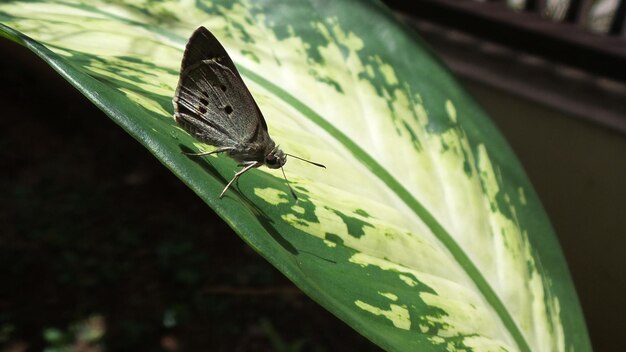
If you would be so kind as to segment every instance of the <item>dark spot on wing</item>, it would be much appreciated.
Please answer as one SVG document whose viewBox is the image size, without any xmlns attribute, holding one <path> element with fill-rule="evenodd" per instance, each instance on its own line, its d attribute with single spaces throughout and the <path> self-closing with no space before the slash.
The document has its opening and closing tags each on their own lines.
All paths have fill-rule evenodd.
<svg viewBox="0 0 626 352">
<path fill-rule="evenodd" d="M 227 105 L 224 109 L 225 112 L 230 115 L 233 112 L 233 108 L 231 106 Z"/>
<path fill-rule="evenodd" d="M 201 91 L 201 92 L 204 96 L 208 98 L 209 96 L 208 92 L 206 91 Z"/>
<path fill-rule="evenodd" d="M 200 106 L 198 109 L 201 114 L 205 114 L 207 111 L 208 110 L 204 107 Z"/>
<path fill-rule="evenodd" d="M 200 103 L 205 106 L 209 105 L 208 104 L 208 100 L 204 99 L 205 98 L 200 98 Z"/>
<path fill-rule="evenodd" d="M 220 89 L 224 92 L 226 92 L 227 88 L 226 86 L 222 84 L 221 86 L 220 84 Z"/>
</svg>

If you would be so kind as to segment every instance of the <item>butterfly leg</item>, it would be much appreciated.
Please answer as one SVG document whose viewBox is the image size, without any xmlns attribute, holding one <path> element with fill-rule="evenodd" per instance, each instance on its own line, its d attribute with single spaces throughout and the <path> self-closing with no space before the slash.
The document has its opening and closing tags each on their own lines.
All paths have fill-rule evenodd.
<svg viewBox="0 0 626 352">
<path fill-rule="evenodd" d="M 225 193 L 232 184 L 238 180 L 241 175 L 252 168 L 260 166 L 261 163 L 254 161 L 255 162 L 251 162 L 244 167 L 244 168 L 237 172 L 233 178 L 226 186 L 218 198 L 222 198 Z"/>
<path fill-rule="evenodd" d="M 235 149 L 231 147 L 222 147 L 215 150 L 208 152 L 191 153 L 183 152 L 182 153 L 189 156 L 204 156 L 208 155 L 215 154 L 228 151 Z"/>
</svg>

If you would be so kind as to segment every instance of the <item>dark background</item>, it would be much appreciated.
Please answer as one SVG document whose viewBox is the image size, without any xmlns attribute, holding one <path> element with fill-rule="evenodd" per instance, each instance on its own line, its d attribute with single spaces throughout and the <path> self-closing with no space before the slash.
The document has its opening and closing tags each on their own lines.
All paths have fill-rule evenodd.
<svg viewBox="0 0 626 352">
<path fill-rule="evenodd" d="M 46 346 L 74 345 L 79 351 L 98 351 L 97 347 L 73 344 L 75 324 L 93 315 L 104 316 L 106 323 L 105 345 L 108 351 L 144 351 L 175 350 L 174 345 L 186 351 L 328 351 L 341 350 L 380 351 L 376 347 L 308 298 L 248 246 L 190 190 L 145 149 L 26 48 L 2 39 L 0 43 L 0 86 L 3 111 L 0 120 L 0 210 L 0 350 L 19 351 L 27 345 L 31 351 L 41 351 Z M 164 328 L 165 318 L 176 320 L 175 326 Z"/>
<path fill-rule="evenodd" d="M 0 157 L 4 165 L 0 174 L 0 342 L 5 350 L 18 351 L 25 346 L 36 352 L 46 345 L 74 344 L 84 351 L 97 351 L 98 343 L 77 346 L 75 340 L 76 323 L 94 315 L 105 317 L 105 342 L 108 350 L 176 350 L 176 345 L 186 350 L 245 351 L 330 351 L 375 351 L 379 350 L 309 299 L 259 256 L 251 250 L 207 206 L 143 148 L 29 51 L 6 40 L 0 40 L 0 84 L 3 113 L 0 122 Z M 577 287 L 595 350 L 602 351 L 617 347 L 626 310 L 621 294 L 626 283 L 623 271 L 626 228 L 626 138 L 618 132 L 467 77 L 462 82 L 484 106 L 520 157 L 556 229 Z"/>
</svg>

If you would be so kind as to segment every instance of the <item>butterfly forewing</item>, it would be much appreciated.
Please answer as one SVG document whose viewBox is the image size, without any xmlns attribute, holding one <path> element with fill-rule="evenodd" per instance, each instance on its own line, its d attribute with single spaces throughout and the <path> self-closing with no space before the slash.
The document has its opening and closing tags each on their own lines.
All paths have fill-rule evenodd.
<svg viewBox="0 0 626 352">
<path fill-rule="evenodd" d="M 238 72 L 233 62 L 222 45 L 219 42 L 213 34 L 208 31 L 205 27 L 199 27 L 191 36 L 187 45 L 186 46 L 181 66 L 181 73 L 183 71 L 192 65 L 204 60 L 221 58 L 220 63 L 228 68 L 239 76 Z"/>
<path fill-rule="evenodd" d="M 232 61 L 224 49 L 210 32 L 201 26 L 192 36 L 186 48 L 181 69 L 181 75 L 174 102 L 176 121 L 185 129 L 199 139 L 213 145 L 220 147 L 235 147 L 247 144 L 269 140 L 265 121 L 253 98 L 237 71 Z"/>
</svg>

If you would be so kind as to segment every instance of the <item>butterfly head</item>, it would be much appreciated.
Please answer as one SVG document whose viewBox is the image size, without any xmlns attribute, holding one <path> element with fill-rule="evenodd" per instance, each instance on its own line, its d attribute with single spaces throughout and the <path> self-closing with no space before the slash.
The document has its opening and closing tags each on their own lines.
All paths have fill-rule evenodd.
<svg viewBox="0 0 626 352">
<path fill-rule="evenodd" d="M 270 168 L 275 169 L 282 167 L 286 162 L 286 156 L 283 151 L 276 146 L 265 157 L 264 164 Z"/>
</svg>

